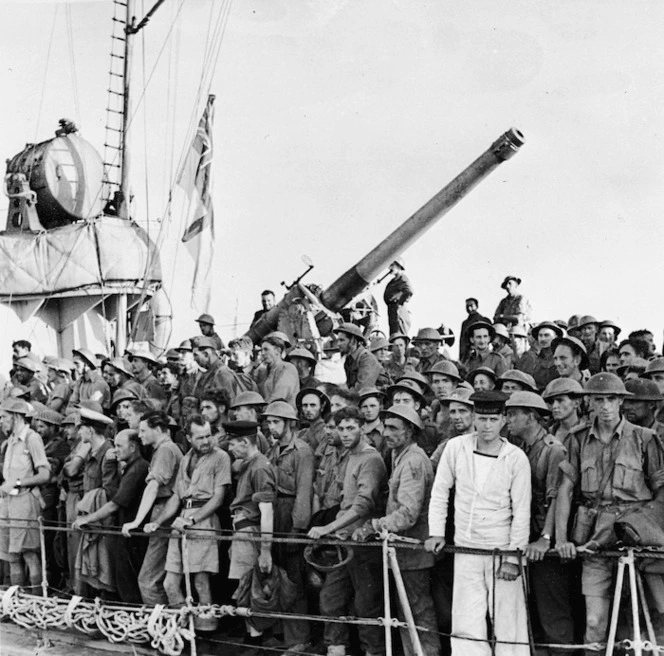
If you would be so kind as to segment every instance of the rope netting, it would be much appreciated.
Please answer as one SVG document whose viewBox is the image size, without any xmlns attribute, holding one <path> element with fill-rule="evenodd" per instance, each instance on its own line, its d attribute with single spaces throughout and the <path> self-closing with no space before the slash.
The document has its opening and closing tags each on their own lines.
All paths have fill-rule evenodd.
<svg viewBox="0 0 664 656">
<path fill-rule="evenodd" d="M 638 622 L 633 626 L 635 638 L 616 640 L 613 631 L 608 641 L 577 644 L 534 643 L 531 634 L 528 641 L 503 641 L 493 636 L 488 639 L 443 632 L 416 625 L 413 621 L 403 622 L 391 616 L 387 601 L 383 617 L 330 616 L 280 612 L 260 612 L 247 607 L 215 604 L 195 604 L 192 597 L 186 557 L 183 562 L 187 592 L 186 604 L 181 607 L 135 605 L 67 595 L 44 582 L 41 595 L 25 593 L 17 584 L 0 591 L 0 619 L 8 619 L 25 629 L 54 630 L 72 629 L 90 636 L 103 636 L 111 643 L 147 644 L 167 656 L 180 656 L 188 645 L 191 654 L 196 654 L 196 632 L 194 626 L 197 621 L 219 620 L 226 617 L 252 618 L 270 618 L 274 620 L 305 620 L 314 622 L 384 627 L 387 635 L 392 629 L 408 629 L 412 637 L 428 632 L 434 632 L 443 637 L 491 644 L 493 652 L 496 645 L 506 644 L 572 652 L 582 649 L 587 652 L 612 653 L 613 647 L 632 651 L 636 654 L 664 652 L 655 641 L 646 602 L 632 586 L 632 609 L 642 609 L 650 635 L 648 639 L 641 639 Z M 404 541 L 394 534 L 383 533 L 378 540 L 366 542 L 343 540 L 345 546 L 364 548 L 381 548 L 396 581 L 401 603 L 408 603 L 401 596 L 398 583 L 401 576 L 394 549 L 423 549 L 423 543 L 413 540 Z M 186 553 L 189 540 L 248 541 L 264 541 L 260 535 L 238 534 L 229 530 L 196 529 L 196 534 L 178 533 L 163 529 L 147 537 L 178 537 L 182 542 L 182 554 Z M 619 560 L 619 568 L 628 567 L 632 576 L 634 562 L 639 559 L 664 559 L 664 550 L 653 548 L 626 548 L 617 550 L 579 553 L 580 558 L 605 558 Z M 443 552 L 499 557 L 516 556 L 523 562 L 522 551 L 493 550 L 445 545 Z M 67 526 L 50 526 L 40 521 L 11 518 L 0 523 L 0 528 L 29 527 L 39 528 L 42 539 L 46 531 L 75 531 Z M 338 539 L 313 540 L 298 534 L 275 534 L 268 536 L 271 543 L 331 545 L 341 544 Z M 206 642 L 231 647 L 245 647 L 244 643 L 221 639 L 216 635 L 204 637 Z M 102 535 L 121 535 L 119 528 L 86 528 L 81 532 L 92 532 Z M 614 605 L 618 606 L 623 578 L 619 571 Z M 558 558 L 557 552 L 551 550 L 546 557 Z M 525 588 L 525 567 L 521 566 L 522 581 Z M 416 644 L 416 653 L 424 654 L 420 644 Z M 389 579 L 384 573 L 384 586 L 388 589 Z M 283 651 L 276 647 L 269 647 L 271 653 Z M 132 530 L 132 535 L 145 536 L 142 532 Z M 42 560 L 45 572 L 45 557 L 42 549 Z M 313 652 L 297 652 L 305 656 Z"/>
</svg>

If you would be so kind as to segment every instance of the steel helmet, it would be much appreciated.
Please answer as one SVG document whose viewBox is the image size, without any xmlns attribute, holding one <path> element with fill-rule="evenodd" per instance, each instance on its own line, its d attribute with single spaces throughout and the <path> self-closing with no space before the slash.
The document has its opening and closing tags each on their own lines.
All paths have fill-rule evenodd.
<svg viewBox="0 0 664 656">
<path fill-rule="evenodd" d="M 435 328 L 431 327 L 424 327 L 426 328 L 419 329 L 417 335 L 411 340 L 415 343 L 422 341 L 429 341 L 442 342 L 443 338 L 440 334 Z"/>
<path fill-rule="evenodd" d="M 587 369 L 589 365 L 589 361 L 585 345 L 576 337 L 569 335 L 564 337 L 556 338 L 552 343 L 552 347 L 554 352 L 559 345 L 566 345 L 571 348 L 572 352 L 581 357 L 579 368 L 581 370 Z"/>
<path fill-rule="evenodd" d="M 537 410 L 539 413 L 549 414 L 550 410 L 544 400 L 536 393 L 528 391 L 518 391 L 513 393 L 505 403 L 505 408 L 525 408 Z"/>
<path fill-rule="evenodd" d="M 510 339 L 510 335 L 508 331 L 506 326 L 502 323 L 495 323 L 493 326 L 495 335 L 502 337 L 507 341 L 511 340 Z"/>
<path fill-rule="evenodd" d="M 411 379 L 404 379 L 406 378 L 398 380 L 395 384 L 388 387 L 387 392 L 390 397 L 399 391 L 405 391 L 412 395 L 423 404 L 425 403 L 424 393 L 420 385 Z"/>
<path fill-rule="evenodd" d="M 296 410 L 292 405 L 285 401 L 274 401 L 267 406 L 262 415 L 266 417 L 270 416 L 295 421 L 299 418 Z"/>
<path fill-rule="evenodd" d="M 303 347 L 296 347 L 287 354 L 284 359 L 289 362 L 293 358 L 300 358 L 311 362 L 315 365 L 318 361 L 317 358 L 307 349 Z"/>
<path fill-rule="evenodd" d="M 664 398 L 659 390 L 657 384 L 650 380 L 642 378 L 634 378 L 625 382 L 625 387 L 628 392 L 633 393 L 629 400 L 640 401 L 662 401 Z"/>
<path fill-rule="evenodd" d="M 390 406 L 390 408 L 381 412 L 381 416 L 385 417 L 388 416 L 399 418 L 409 423 L 420 431 L 423 430 L 423 424 L 418 414 L 414 409 L 402 404 Z"/>
<path fill-rule="evenodd" d="M 322 413 L 326 413 L 328 408 L 330 407 L 330 400 L 328 396 L 321 390 L 317 388 L 309 387 L 300 390 L 296 397 L 296 405 L 299 409 L 303 399 L 306 395 L 314 395 L 320 400 Z"/>
<path fill-rule="evenodd" d="M 558 378 L 553 380 L 548 384 L 543 393 L 542 396 L 547 401 L 556 397 L 566 395 L 572 397 L 578 397 L 584 395 L 584 390 L 580 383 L 575 380 L 568 378 Z"/>
<path fill-rule="evenodd" d="M 498 379 L 498 383 L 499 389 L 502 388 L 502 384 L 507 381 L 516 382 L 527 390 L 533 392 L 537 392 L 537 386 L 535 380 L 531 375 L 516 369 L 511 369 L 502 374 Z"/>
<path fill-rule="evenodd" d="M 424 373 L 429 376 L 436 374 L 444 375 L 456 381 L 462 380 L 457 367 L 453 362 L 446 360 L 441 360 L 437 362 Z"/>
<path fill-rule="evenodd" d="M 382 401 L 386 396 L 385 392 L 382 391 L 375 387 L 366 387 L 359 390 L 359 403 L 363 402 L 366 398 L 376 398 Z"/>
<path fill-rule="evenodd" d="M 371 341 L 370 340 L 369 346 L 369 350 L 373 353 L 379 350 L 384 349 L 389 349 L 390 345 L 388 341 L 385 337 L 377 337 Z"/>
<path fill-rule="evenodd" d="M 238 393 L 230 407 L 232 409 L 244 406 L 258 406 L 267 404 L 265 400 L 260 393 L 253 391 L 246 391 Z"/>
<path fill-rule="evenodd" d="M 584 394 L 589 395 L 602 395 L 633 396 L 627 390 L 622 380 L 615 374 L 607 372 L 601 372 L 590 377 L 584 388 Z"/>
<path fill-rule="evenodd" d="M 646 368 L 645 372 L 641 375 L 644 377 L 649 378 L 651 374 L 658 373 L 664 373 L 664 357 L 658 357 L 649 361 Z"/>
</svg>

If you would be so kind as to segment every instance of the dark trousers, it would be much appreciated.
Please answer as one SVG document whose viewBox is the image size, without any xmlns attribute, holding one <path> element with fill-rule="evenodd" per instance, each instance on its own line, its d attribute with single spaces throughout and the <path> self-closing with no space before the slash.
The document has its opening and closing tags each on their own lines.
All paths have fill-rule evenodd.
<svg viewBox="0 0 664 656">
<path fill-rule="evenodd" d="M 569 566 L 556 559 L 550 558 L 542 561 L 530 563 L 528 568 L 530 583 L 530 602 L 529 606 L 535 641 L 539 643 L 572 644 L 574 640 L 574 625 L 570 592 L 570 575 Z M 537 650 L 537 654 L 541 656 L 565 656 L 569 654 L 569 650 L 559 650 L 542 648 Z"/>
<path fill-rule="evenodd" d="M 391 303 L 387 305 L 388 313 L 389 334 L 401 333 L 407 335 L 409 334 L 411 325 L 411 316 L 407 304 L 398 305 L 400 304 Z"/>
<path fill-rule="evenodd" d="M 428 656 L 440 656 L 441 646 L 435 610 L 431 592 L 432 579 L 431 574 L 431 568 L 418 570 L 402 570 L 401 573 L 407 597 L 415 624 L 426 630 L 418 632 L 423 652 Z M 400 632 L 405 656 L 415 656 L 415 651 L 407 628 L 401 628 Z M 400 602 L 399 605 L 399 620 L 406 621 Z"/>
<path fill-rule="evenodd" d="M 112 536 L 114 541 L 111 553 L 114 559 L 115 579 L 119 599 L 125 603 L 142 604 L 142 599 L 138 583 L 138 575 L 141 569 L 148 542 L 147 538 L 135 536 L 128 539 L 121 535 Z"/>
<path fill-rule="evenodd" d="M 446 636 L 441 636 L 442 655 L 447 655 L 451 654 L 450 636 L 452 628 L 452 611 L 454 568 L 454 554 L 444 553 L 442 557 L 438 557 L 431 571 L 431 589 L 438 625 L 438 631 Z"/>
<path fill-rule="evenodd" d="M 375 548 L 354 547 L 354 558 L 345 566 L 328 572 L 320 596 L 321 614 L 338 618 L 350 614 L 353 607 L 358 617 L 378 618 L 384 614 L 383 599 L 383 585 L 381 551 Z M 359 625 L 358 630 L 361 647 L 367 653 L 374 655 L 385 654 L 385 636 L 383 627 Z M 326 623 L 324 627 L 324 638 L 326 646 L 335 645 L 349 646 L 349 629 L 347 625 L 339 623 Z"/>
<path fill-rule="evenodd" d="M 277 543 L 273 548 L 273 556 L 275 564 L 284 569 L 288 577 L 295 585 L 297 589 L 297 597 L 289 612 L 301 614 L 307 614 L 308 608 L 305 584 L 304 545 L 299 544 Z M 274 532 L 279 533 L 293 533 L 292 514 L 294 502 L 294 497 L 279 497 L 275 505 L 274 520 Z M 308 643 L 311 638 L 310 624 L 308 620 L 284 620 L 283 624 L 285 645 L 289 647 L 294 645 Z"/>
</svg>

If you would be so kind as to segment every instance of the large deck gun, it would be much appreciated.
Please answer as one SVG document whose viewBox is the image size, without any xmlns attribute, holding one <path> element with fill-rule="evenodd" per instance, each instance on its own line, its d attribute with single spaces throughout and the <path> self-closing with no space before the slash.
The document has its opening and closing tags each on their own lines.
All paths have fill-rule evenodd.
<svg viewBox="0 0 664 656">
<path fill-rule="evenodd" d="M 359 261 L 319 294 L 318 301 L 327 312 L 321 312 L 315 317 L 321 334 L 327 334 L 331 328 L 330 313 L 337 313 L 346 306 L 365 289 L 397 257 L 415 242 L 481 181 L 502 163 L 516 154 L 525 141 L 523 135 L 517 130 L 512 128 L 502 135 L 481 155 L 402 224 Z M 304 295 L 302 290 L 296 285 L 286 293 L 282 300 L 259 319 L 246 333 L 255 343 L 259 343 L 264 336 L 277 328 L 280 314 Z"/>
</svg>

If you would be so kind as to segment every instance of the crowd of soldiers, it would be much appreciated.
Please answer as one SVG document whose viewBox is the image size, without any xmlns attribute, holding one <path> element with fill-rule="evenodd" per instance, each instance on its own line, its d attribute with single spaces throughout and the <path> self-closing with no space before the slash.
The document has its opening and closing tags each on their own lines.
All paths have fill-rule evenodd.
<svg viewBox="0 0 664 656">
<path fill-rule="evenodd" d="M 519 279 L 509 275 L 502 284 L 507 293 L 492 319 L 480 315 L 476 298 L 466 299 L 468 317 L 460 331 L 459 362 L 448 351 L 455 338 L 432 327 L 383 335 L 349 322 L 338 324 L 324 353 L 343 362 L 345 385 L 317 380 L 318 356 L 280 331 L 267 334 L 257 347 L 245 336 L 224 345 L 209 314 L 198 318 L 200 333 L 157 358 L 148 350 L 132 349 L 115 358 L 77 347 L 70 358 L 37 357 L 26 339 L 13 343 L 13 367 L 0 404 L 2 479 L 0 490 L 0 572 L 4 583 L 39 591 L 44 576 L 55 591 L 137 604 L 182 606 L 185 602 L 184 573 L 189 571 L 198 604 L 229 603 L 252 594 L 251 580 L 280 571 L 292 589 L 287 610 L 296 615 L 267 630 L 264 622 L 248 621 L 242 626 L 247 656 L 273 645 L 290 652 L 385 655 L 385 633 L 381 625 L 313 624 L 305 615 L 382 617 L 384 598 L 380 537 L 394 535 L 401 578 L 425 654 L 491 654 L 529 654 L 529 624 L 538 642 L 556 645 L 537 653 L 567 654 L 565 645 L 605 641 L 613 592 L 615 561 L 600 555 L 617 540 L 611 518 L 659 497 L 664 485 L 664 364 L 650 331 L 638 330 L 619 342 L 620 326 L 588 315 L 531 324 L 530 305 L 518 293 Z M 653 571 L 643 573 L 657 635 L 664 633 L 664 578 Z M 69 527 L 68 531 L 47 531 L 43 573 L 38 517 L 46 527 Z M 400 631 L 404 654 L 416 654 L 408 630 Z M 391 317 L 398 327 L 410 322 L 405 312 L 397 307 Z M 216 620 L 199 620 L 199 630 L 215 631 Z M 276 541 L 283 536 L 310 538 L 307 548 L 302 541 Z M 341 546 L 330 553 L 330 540 Z"/>
</svg>

